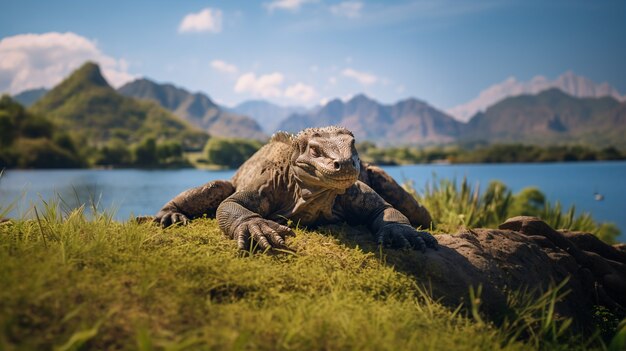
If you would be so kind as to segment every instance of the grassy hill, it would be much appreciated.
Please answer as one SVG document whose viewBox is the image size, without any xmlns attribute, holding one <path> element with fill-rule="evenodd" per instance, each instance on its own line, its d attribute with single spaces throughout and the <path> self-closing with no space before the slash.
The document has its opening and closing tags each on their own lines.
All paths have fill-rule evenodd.
<svg viewBox="0 0 626 351">
<path fill-rule="evenodd" d="M 196 148 L 201 148 L 206 140 L 206 134 L 190 125 L 154 103 L 135 100 L 118 94 L 105 80 L 96 64 L 87 62 L 61 83 L 51 90 L 31 107 L 32 112 L 46 115 L 60 127 L 70 133 L 76 138 L 92 146 L 99 146 L 114 138 L 120 139 L 129 144 L 136 143 L 148 138 L 153 138 L 157 140 L 175 140 Z"/>
<path fill-rule="evenodd" d="M 0 343 L 3 349 L 129 349 L 146 350 L 219 349 L 290 350 L 323 349 L 386 350 L 525 350 L 539 348 L 584 349 L 587 343 L 578 343 L 579 337 L 571 335 L 555 341 L 546 335 L 535 335 L 522 340 L 517 339 L 517 330 L 501 329 L 448 308 L 429 298 L 427 290 L 417 285 L 413 278 L 389 265 L 383 255 L 411 254 L 390 251 L 380 254 L 343 244 L 340 236 L 300 231 L 288 242 L 296 253 L 277 255 L 241 255 L 233 242 L 224 238 L 214 220 L 197 220 L 188 227 L 163 230 L 151 225 L 113 222 L 104 214 L 88 222 L 80 211 L 71 213 L 66 221 L 56 218 L 53 210 L 42 215 L 41 221 L 20 221 L 0 226 L 0 325 Z"/>
<path fill-rule="evenodd" d="M 509 306 L 519 319 L 497 326 L 481 318 L 478 299 L 462 309 L 444 305 L 432 299 L 428 288 L 418 284 L 415 278 L 420 272 L 420 255 L 412 251 L 380 250 L 363 230 L 340 226 L 325 227 L 316 232 L 296 229 L 296 237 L 286 239 L 292 251 L 275 254 L 251 254 L 238 252 L 235 242 L 224 237 L 214 219 L 198 219 L 188 226 L 163 229 L 149 223 L 117 222 L 107 212 L 85 215 L 85 209 L 63 210 L 63 201 L 50 201 L 39 207 L 36 219 L 0 223 L 0 349 L 126 349 L 149 350 L 217 349 L 292 350 L 324 349 L 387 350 L 517 350 L 541 349 L 568 350 L 603 348 L 599 336 L 580 335 L 569 328 L 568 322 L 550 314 L 552 299 L 527 304 L 520 295 Z M 475 227 L 500 222 L 505 209 L 520 212 L 538 210 L 541 194 L 531 188 L 517 195 L 514 202 L 507 190 L 498 184 L 490 185 L 491 193 L 476 197 L 466 183 L 457 189 L 451 182 L 441 182 L 436 188 L 428 189 L 422 200 L 439 220 L 439 228 Z M 593 223 L 585 215 L 567 224 L 552 206 L 552 215 L 541 214 L 555 226 L 581 230 Z M 503 204 L 531 206 L 526 209 L 513 209 Z"/>
</svg>

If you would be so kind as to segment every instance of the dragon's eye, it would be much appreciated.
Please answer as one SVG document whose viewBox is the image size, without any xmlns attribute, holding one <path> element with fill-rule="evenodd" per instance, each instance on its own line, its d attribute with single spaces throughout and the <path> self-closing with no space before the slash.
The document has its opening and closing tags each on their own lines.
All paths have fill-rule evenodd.
<svg viewBox="0 0 626 351">
<path fill-rule="evenodd" d="M 315 158 L 320 156 L 320 154 L 319 150 L 317 146 L 310 145 L 309 149 L 310 153 L 311 156 Z"/>
</svg>

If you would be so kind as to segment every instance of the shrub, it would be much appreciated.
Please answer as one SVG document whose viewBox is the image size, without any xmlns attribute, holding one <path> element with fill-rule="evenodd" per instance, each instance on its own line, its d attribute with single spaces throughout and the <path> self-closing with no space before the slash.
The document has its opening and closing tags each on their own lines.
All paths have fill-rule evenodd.
<svg viewBox="0 0 626 351">
<path fill-rule="evenodd" d="M 69 151 L 59 146 L 49 139 L 43 138 L 32 139 L 20 138 L 14 144 L 13 151 L 15 155 L 16 166 L 20 168 L 79 168 L 84 165 L 76 156 Z"/>
<path fill-rule="evenodd" d="M 210 138 L 204 149 L 205 154 L 208 162 L 212 164 L 233 168 L 237 168 L 258 150 L 262 145 L 260 142 L 252 140 L 229 138 Z"/>
</svg>

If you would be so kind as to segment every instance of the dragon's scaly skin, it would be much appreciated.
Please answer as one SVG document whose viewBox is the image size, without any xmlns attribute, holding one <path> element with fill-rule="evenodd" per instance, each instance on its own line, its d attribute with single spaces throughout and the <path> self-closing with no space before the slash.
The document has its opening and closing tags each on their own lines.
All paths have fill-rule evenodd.
<svg viewBox="0 0 626 351">
<path fill-rule="evenodd" d="M 336 127 L 306 129 L 296 135 L 276 133 L 270 141 L 241 166 L 230 181 L 215 181 L 183 192 L 167 203 L 157 214 L 156 219 L 164 227 L 177 223 L 186 223 L 191 219 L 203 216 L 216 217 L 220 227 L 228 236 L 236 240 L 240 248 L 248 249 L 251 239 L 263 249 L 284 246 L 284 236 L 293 233 L 286 225 L 288 221 L 309 227 L 340 222 L 367 225 L 380 243 L 392 247 L 408 247 L 424 250 L 428 247 L 436 248 L 437 242 L 429 233 L 415 230 L 413 226 L 430 227 L 431 219 L 428 211 L 381 169 L 361 162 L 354 146 L 354 136 L 347 129 Z"/>
</svg>

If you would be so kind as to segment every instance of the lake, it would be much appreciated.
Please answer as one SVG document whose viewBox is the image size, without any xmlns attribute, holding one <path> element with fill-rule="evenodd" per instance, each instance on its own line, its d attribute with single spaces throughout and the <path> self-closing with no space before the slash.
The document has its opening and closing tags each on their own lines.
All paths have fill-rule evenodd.
<svg viewBox="0 0 626 351">
<path fill-rule="evenodd" d="M 7 170 L 0 180 L 0 210 L 15 201 L 15 208 L 9 213 L 10 217 L 33 217 L 32 204 L 41 204 L 41 199 L 48 201 L 60 197 L 70 207 L 97 202 L 101 209 L 115 209 L 115 219 L 126 220 L 132 215 L 151 215 L 156 213 L 164 203 L 182 191 L 215 179 L 229 179 L 235 171 L 212 171 L 185 169 L 181 170 Z M 415 165 L 382 167 L 398 181 L 412 180 L 420 193 L 428 182 L 432 183 L 435 177 L 461 180 L 464 176 L 473 184 L 478 183 L 483 190 L 491 180 L 500 180 L 515 192 L 529 186 L 536 186 L 544 192 L 549 202 L 559 201 L 567 208 L 572 205 L 576 206 L 577 212 L 590 212 L 596 220 L 616 223 L 621 231 L 626 233 L 626 162 L 581 162 L 575 163 L 523 164 Z M 596 201 L 593 195 L 597 192 L 605 196 L 603 201 Z M 619 239 L 624 243 L 626 237 L 623 233 Z"/>
</svg>

